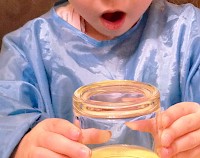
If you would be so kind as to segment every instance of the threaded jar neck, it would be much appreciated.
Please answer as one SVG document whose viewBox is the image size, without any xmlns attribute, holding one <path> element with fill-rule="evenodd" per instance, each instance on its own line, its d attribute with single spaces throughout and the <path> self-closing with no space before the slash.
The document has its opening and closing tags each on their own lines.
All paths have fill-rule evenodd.
<svg viewBox="0 0 200 158">
<path fill-rule="evenodd" d="M 107 81 L 103 81 L 90 84 L 79 88 L 74 92 L 73 101 L 73 107 L 75 115 L 80 115 L 95 118 L 130 118 L 149 114 L 158 111 L 160 108 L 160 96 L 159 92 L 156 87 L 146 83 L 129 80 L 109 80 Z"/>
</svg>

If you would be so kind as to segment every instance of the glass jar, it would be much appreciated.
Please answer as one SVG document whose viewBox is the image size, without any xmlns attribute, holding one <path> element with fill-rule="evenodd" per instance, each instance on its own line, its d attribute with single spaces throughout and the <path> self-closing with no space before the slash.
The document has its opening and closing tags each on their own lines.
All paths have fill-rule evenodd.
<svg viewBox="0 0 200 158">
<path fill-rule="evenodd" d="M 160 97 L 159 92 L 156 87 L 146 83 L 129 80 L 110 80 L 93 83 L 79 88 L 74 92 L 73 101 L 73 106 L 75 118 L 79 120 L 82 128 L 96 128 L 105 130 L 109 130 L 112 132 L 112 136 L 109 142 L 103 144 L 97 145 L 89 145 L 90 148 L 97 148 L 92 151 L 98 151 L 99 147 L 106 149 L 112 145 L 116 145 L 126 147 L 128 151 L 130 148 L 129 144 L 133 148 L 142 147 L 148 151 L 153 150 L 154 146 L 154 141 L 151 134 L 143 132 L 132 130 L 125 125 L 126 122 L 153 118 L 158 111 L 160 111 Z M 125 158 L 129 156 L 127 156 L 120 158 Z"/>
</svg>

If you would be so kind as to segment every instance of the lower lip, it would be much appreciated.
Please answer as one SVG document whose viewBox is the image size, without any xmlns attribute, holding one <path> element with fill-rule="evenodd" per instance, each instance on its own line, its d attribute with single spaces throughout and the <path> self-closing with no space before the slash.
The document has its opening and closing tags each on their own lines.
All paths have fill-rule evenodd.
<svg viewBox="0 0 200 158">
<path fill-rule="evenodd" d="M 121 28 L 125 21 L 125 17 L 124 15 L 121 19 L 116 21 L 117 22 L 113 22 L 103 19 L 105 18 L 101 18 L 101 21 L 104 27 L 105 26 L 107 29 L 112 30 L 117 30 Z"/>
</svg>

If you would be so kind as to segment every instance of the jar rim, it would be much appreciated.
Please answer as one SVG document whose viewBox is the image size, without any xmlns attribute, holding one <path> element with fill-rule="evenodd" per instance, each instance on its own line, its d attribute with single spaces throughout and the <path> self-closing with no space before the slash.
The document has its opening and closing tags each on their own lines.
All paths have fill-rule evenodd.
<svg viewBox="0 0 200 158">
<path fill-rule="evenodd" d="M 81 87 L 77 89 L 74 93 L 73 100 L 73 107 L 75 115 L 80 115 L 95 118 L 127 118 L 150 114 L 160 109 L 160 95 L 158 89 L 152 85 L 142 82 L 135 81 L 131 80 L 107 80 L 105 81 L 95 82 Z"/>
</svg>

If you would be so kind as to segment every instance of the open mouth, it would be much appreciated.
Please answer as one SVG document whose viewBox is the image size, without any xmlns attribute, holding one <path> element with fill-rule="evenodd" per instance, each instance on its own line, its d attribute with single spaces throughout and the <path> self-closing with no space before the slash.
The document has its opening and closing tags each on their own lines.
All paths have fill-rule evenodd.
<svg viewBox="0 0 200 158">
<path fill-rule="evenodd" d="M 116 11 L 114 12 L 107 12 L 102 14 L 101 17 L 101 21 L 105 28 L 109 29 L 110 30 L 116 30 L 120 29 L 123 25 L 125 20 L 126 14 L 124 12 L 120 11 Z"/>
<path fill-rule="evenodd" d="M 102 14 L 102 18 L 107 21 L 113 23 L 120 21 L 124 18 L 125 14 L 126 13 L 119 11 L 115 11 L 117 12 L 110 13 L 106 13 Z"/>
</svg>

